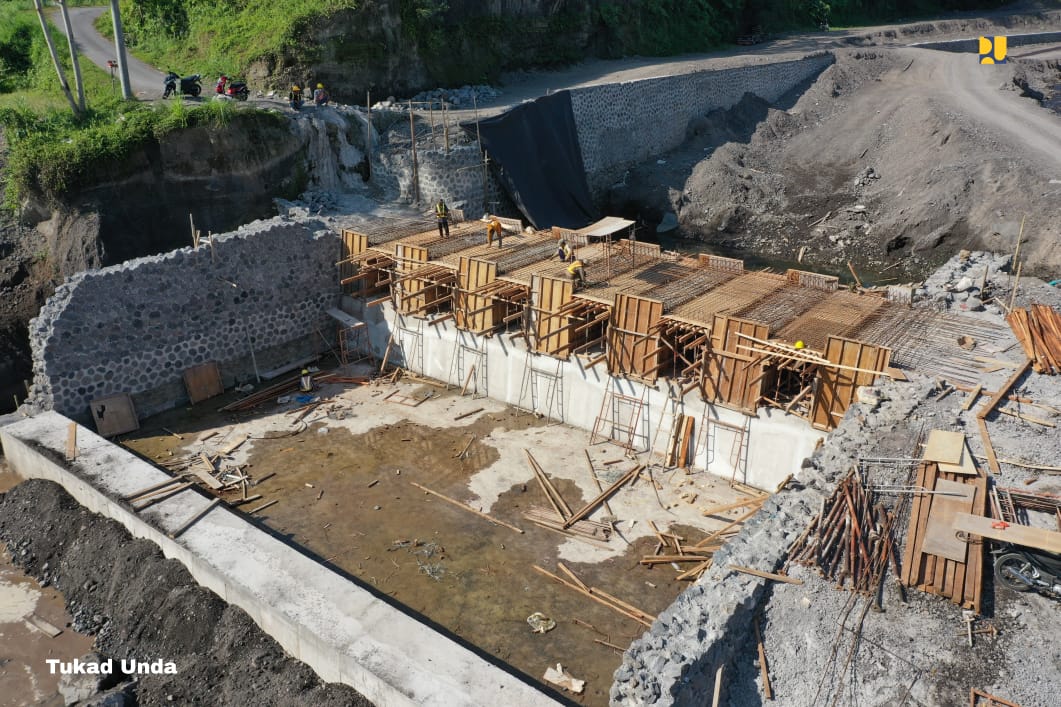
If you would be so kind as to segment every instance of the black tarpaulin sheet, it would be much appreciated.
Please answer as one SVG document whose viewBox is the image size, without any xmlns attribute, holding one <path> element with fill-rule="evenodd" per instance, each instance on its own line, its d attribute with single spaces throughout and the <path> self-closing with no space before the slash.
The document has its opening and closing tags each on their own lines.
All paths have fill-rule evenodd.
<svg viewBox="0 0 1061 707">
<path fill-rule="evenodd" d="M 561 91 L 514 107 L 502 114 L 479 121 L 478 129 L 481 143 L 498 170 L 503 185 L 528 221 L 537 229 L 558 226 L 573 229 L 580 228 L 596 220 L 597 212 L 593 205 L 586 177 L 569 92 Z M 463 123 L 462 127 L 475 135 L 476 123 Z"/>
</svg>

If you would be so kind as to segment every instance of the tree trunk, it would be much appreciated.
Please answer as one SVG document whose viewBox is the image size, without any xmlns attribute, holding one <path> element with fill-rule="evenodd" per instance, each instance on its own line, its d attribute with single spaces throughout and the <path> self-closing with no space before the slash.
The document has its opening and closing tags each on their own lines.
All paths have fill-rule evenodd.
<svg viewBox="0 0 1061 707">
<path fill-rule="evenodd" d="M 69 48 L 80 110 L 84 111 L 86 108 L 85 94 L 73 32 L 69 17 L 66 0 L 58 0 L 61 10 L 68 40 Z"/>
<path fill-rule="evenodd" d="M 48 28 L 47 21 L 45 17 L 41 0 L 34 0 L 34 4 L 39 18 L 46 43 L 59 79 L 60 85 L 67 99 L 74 114 L 78 115 L 80 111 L 78 106 L 74 99 L 60 63 L 56 49 Z"/>
<path fill-rule="evenodd" d="M 111 13 L 116 49 L 118 67 L 122 91 L 123 99 L 130 100 L 134 98 L 130 83 L 123 31 L 122 27 L 119 4 L 119 0 L 110 0 Z"/>
</svg>

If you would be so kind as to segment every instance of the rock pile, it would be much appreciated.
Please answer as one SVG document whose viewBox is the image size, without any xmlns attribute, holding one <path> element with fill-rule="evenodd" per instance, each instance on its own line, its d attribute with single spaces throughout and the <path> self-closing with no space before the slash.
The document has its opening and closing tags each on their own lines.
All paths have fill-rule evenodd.
<svg viewBox="0 0 1061 707">
<path fill-rule="evenodd" d="M 501 90 L 485 85 L 465 86 L 455 89 L 438 88 L 416 94 L 411 99 L 414 103 L 425 104 L 417 107 L 441 110 L 444 103 L 447 108 L 460 109 L 471 108 L 477 104 L 481 105 L 486 101 L 496 98 L 502 94 Z M 408 103 L 400 101 L 391 96 L 384 100 L 373 105 L 373 109 L 387 109 L 408 110 Z"/>
</svg>

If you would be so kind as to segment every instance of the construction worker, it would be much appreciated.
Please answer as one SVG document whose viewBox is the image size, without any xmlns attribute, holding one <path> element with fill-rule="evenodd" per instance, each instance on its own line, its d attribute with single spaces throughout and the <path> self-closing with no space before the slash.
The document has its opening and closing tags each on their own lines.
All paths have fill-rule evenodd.
<svg viewBox="0 0 1061 707">
<path fill-rule="evenodd" d="M 301 393 L 311 393 L 313 388 L 312 376 L 309 370 L 305 368 L 301 369 L 299 389 Z"/>
<path fill-rule="evenodd" d="M 585 287 L 586 283 L 585 274 L 584 270 L 586 263 L 580 259 L 571 262 L 567 269 L 570 278 L 575 285 L 575 289 L 581 287 Z"/>
<path fill-rule="evenodd" d="M 314 101 L 317 106 L 326 106 L 329 101 L 329 95 L 322 83 L 317 83 L 313 96 Z"/>
<path fill-rule="evenodd" d="M 444 238 L 449 236 L 449 227 L 448 222 L 449 212 L 448 207 L 443 199 L 440 198 L 435 206 L 435 210 L 440 238 Z"/>
<path fill-rule="evenodd" d="M 495 237 L 497 238 L 498 246 L 500 249 L 502 247 L 503 229 L 501 224 L 496 216 L 491 216 L 487 226 L 487 246 L 491 245 Z"/>
<path fill-rule="evenodd" d="M 298 85 L 293 85 L 289 94 L 289 102 L 292 109 L 298 111 L 303 106 L 303 97 L 301 89 Z"/>
<path fill-rule="evenodd" d="M 558 257 L 561 262 L 568 262 L 573 261 L 574 257 L 573 251 L 564 239 L 561 239 L 558 244 L 558 248 L 555 256 Z"/>
</svg>

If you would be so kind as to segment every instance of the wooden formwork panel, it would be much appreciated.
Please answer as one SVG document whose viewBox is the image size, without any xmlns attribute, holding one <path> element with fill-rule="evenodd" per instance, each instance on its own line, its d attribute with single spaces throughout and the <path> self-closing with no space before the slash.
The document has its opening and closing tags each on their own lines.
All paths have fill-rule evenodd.
<svg viewBox="0 0 1061 707">
<path fill-rule="evenodd" d="M 760 358 L 746 348 L 753 342 L 739 336 L 743 334 L 765 341 L 769 335 L 769 327 L 761 323 L 719 315 L 715 315 L 711 331 L 710 346 L 707 351 L 703 380 L 703 394 L 706 400 L 753 414 L 761 397 L 763 365 Z"/>
<path fill-rule="evenodd" d="M 461 257 L 458 268 L 458 286 L 454 311 L 456 326 L 461 329 L 473 331 L 483 331 L 491 329 L 499 323 L 503 313 L 502 305 L 491 298 L 473 294 L 474 291 L 495 281 L 497 273 L 497 266 L 495 262 Z"/>
<path fill-rule="evenodd" d="M 362 281 L 352 279 L 358 272 L 360 265 L 352 259 L 368 250 L 368 235 L 348 229 L 343 229 L 341 233 L 339 276 L 344 294 L 352 294 L 362 287 Z"/>
<path fill-rule="evenodd" d="M 573 303 L 573 282 L 564 279 L 535 275 L 532 279 L 532 318 L 534 334 L 534 347 L 537 352 L 566 359 L 570 352 L 572 336 L 570 318 L 558 312 Z"/>
<path fill-rule="evenodd" d="M 742 260 L 736 259 L 710 254 L 699 254 L 698 258 L 702 266 L 716 270 L 720 270 L 738 275 L 744 273 L 744 264 Z"/>
<path fill-rule="evenodd" d="M 789 283 L 796 286 L 821 290 L 826 291 L 836 291 L 838 287 L 839 281 L 838 277 L 826 275 L 818 273 L 790 269 L 785 273 Z"/>
<path fill-rule="evenodd" d="M 663 303 L 657 300 L 621 294 L 615 295 L 607 332 L 607 363 L 609 372 L 613 375 L 624 375 L 653 380 L 657 377 L 662 358 L 662 347 L 658 324 L 662 316 Z"/>
<path fill-rule="evenodd" d="M 817 391 L 814 396 L 810 418 L 814 427 L 825 430 L 834 429 L 854 399 L 859 386 L 871 385 L 877 378 L 877 372 L 882 372 L 889 365 L 891 352 L 888 348 L 840 337 L 830 336 L 825 351 L 825 357 L 832 363 L 844 368 L 820 365 Z"/>
<path fill-rule="evenodd" d="M 426 248 L 405 244 L 396 244 L 395 249 L 398 277 L 402 279 L 396 291 L 398 295 L 397 302 L 399 311 L 406 314 L 422 311 L 423 306 L 437 297 L 434 287 L 428 282 L 407 276 L 426 265 L 428 260 L 428 253 Z"/>
</svg>

